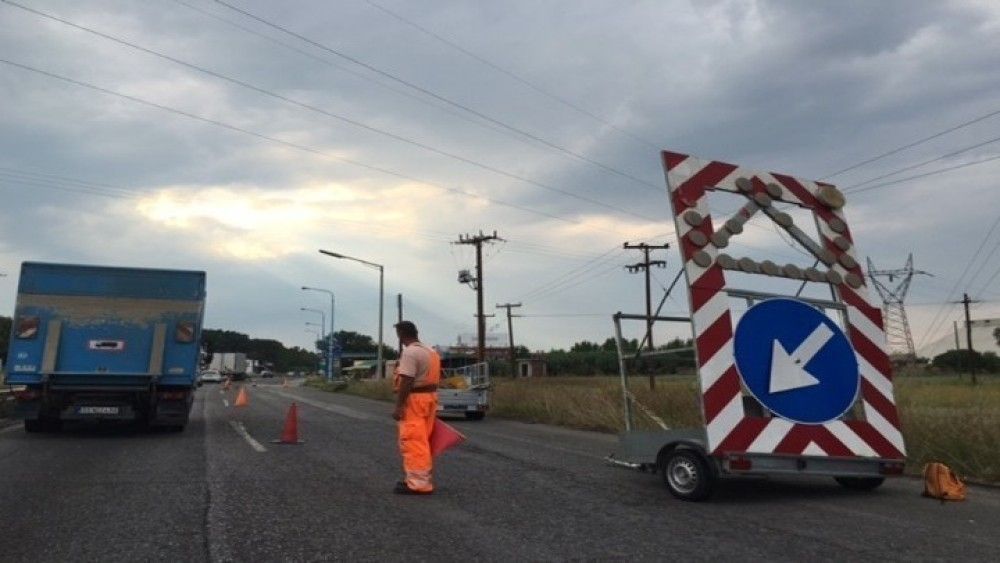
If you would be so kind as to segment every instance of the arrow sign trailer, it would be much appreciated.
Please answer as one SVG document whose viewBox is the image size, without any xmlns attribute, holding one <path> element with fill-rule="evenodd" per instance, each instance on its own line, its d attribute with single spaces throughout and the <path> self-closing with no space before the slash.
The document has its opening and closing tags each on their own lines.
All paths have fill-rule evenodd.
<svg viewBox="0 0 1000 563">
<path fill-rule="evenodd" d="M 888 356 L 880 304 L 869 293 L 853 236 L 845 212 L 845 200 L 834 186 L 799 177 L 664 151 L 662 157 L 689 297 L 707 452 L 718 458 L 744 453 L 815 457 L 902 460 L 906 453 L 893 393 L 892 366 Z M 788 278 L 829 286 L 835 305 L 845 313 L 843 330 L 817 311 L 796 321 L 775 317 L 773 327 L 763 322 L 752 346 L 745 342 L 755 335 L 744 327 L 741 342 L 736 339 L 737 318 L 728 295 L 735 290 L 728 279 L 730 271 L 763 278 Z M 801 264 L 778 264 L 735 254 L 729 242 L 741 235 L 745 222 L 756 213 L 765 215 L 822 264 L 811 268 Z M 728 194 L 745 204 L 729 219 L 712 216 L 709 193 Z M 811 212 L 815 230 L 781 210 L 779 204 Z M 762 417 L 744 401 L 750 392 L 776 416 Z M 859 416 L 839 419 L 857 400 Z M 777 298 L 794 300 L 791 295 L 772 295 Z M 752 315 L 741 322 L 752 322 Z"/>
<path fill-rule="evenodd" d="M 846 336 L 833 321 L 814 307 L 793 299 L 772 299 L 755 304 L 741 318 L 735 331 L 734 352 L 737 368 L 746 387 L 763 406 L 781 418 L 806 424 L 820 424 L 837 419 L 852 406 L 856 399 L 860 383 L 858 362 Z"/>
</svg>

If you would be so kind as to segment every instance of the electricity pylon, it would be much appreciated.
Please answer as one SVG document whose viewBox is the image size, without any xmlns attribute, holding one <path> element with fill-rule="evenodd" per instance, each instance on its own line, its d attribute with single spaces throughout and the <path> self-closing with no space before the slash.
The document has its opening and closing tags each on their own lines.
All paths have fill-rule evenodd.
<svg viewBox="0 0 1000 563">
<path fill-rule="evenodd" d="M 871 258 L 867 257 L 868 275 L 883 302 L 884 326 L 890 354 L 904 357 L 906 361 L 913 361 L 916 357 L 915 348 L 904 305 L 904 301 L 912 281 L 913 276 L 917 274 L 933 275 L 925 271 L 914 270 L 912 253 L 910 253 L 904 268 L 890 270 L 877 270 Z M 884 283 L 877 278 L 888 278 L 888 284 Z"/>
</svg>

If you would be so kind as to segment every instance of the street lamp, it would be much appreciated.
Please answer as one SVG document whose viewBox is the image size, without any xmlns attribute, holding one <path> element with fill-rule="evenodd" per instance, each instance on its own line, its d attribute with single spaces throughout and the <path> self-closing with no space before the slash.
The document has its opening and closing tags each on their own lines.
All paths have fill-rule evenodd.
<svg viewBox="0 0 1000 563">
<path fill-rule="evenodd" d="M 379 379 L 384 379 L 383 344 L 383 315 L 384 293 L 384 269 L 383 265 L 353 257 L 330 251 L 319 249 L 320 253 L 336 258 L 354 261 L 372 267 L 377 268 L 379 272 L 379 301 L 378 324 L 377 367 L 377 375 Z"/>
<path fill-rule="evenodd" d="M 325 314 L 322 310 L 311 308 L 304 307 L 300 307 L 300 311 L 309 312 L 313 312 L 319 314 L 321 318 L 321 322 L 320 326 L 322 332 L 320 333 L 326 335 L 326 328 Z"/>
<path fill-rule="evenodd" d="M 305 291 L 315 291 L 330 294 L 330 312 L 329 335 L 328 348 L 327 375 L 328 382 L 332 378 L 333 358 L 333 344 L 335 309 L 335 292 L 325 289 L 303 286 L 300 288 Z"/>
</svg>

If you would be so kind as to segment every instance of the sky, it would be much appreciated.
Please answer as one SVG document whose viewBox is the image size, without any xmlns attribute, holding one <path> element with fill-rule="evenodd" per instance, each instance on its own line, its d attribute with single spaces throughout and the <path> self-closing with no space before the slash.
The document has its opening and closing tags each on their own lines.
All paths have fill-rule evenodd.
<svg viewBox="0 0 1000 563">
<path fill-rule="evenodd" d="M 302 285 L 335 293 L 334 328 L 377 334 L 379 272 L 362 264 L 321 255 L 322 248 L 385 265 L 385 341 L 392 343 L 397 294 L 426 342 L 447 345 L 475 334 L 475 291 L 458 282 L 458 271 L 475 267 L 473 247 L 454 244 L 462 234 L 495 233 L 504 240 L 484 246 L 484 284 L 488 330 L 505 342 L 506 320 L 495 304 L 522 303 L 513 322 L 515 341 L 534 350 L 565 348 L 580 340 L 602 341 L 612 335 L 612 312 L 644 312 L 644 280 L 623 268 L 641 258 L 622 243 L 671 244 L 652 256 L 667 263 L 653 272 L 653 300 L 658 302 L 680 268 L 659 151 L 664 149 L 834 183 L 847 193 L 846 214 L 861 253 L 885 270 L 902 267 L 912 251 L 915 267 L 931 274 L 913 278 L 907 310 L 918 349 L 951 335 L 963 292 L 970 293 L 973 318 L 1000 318 L 1000 194 L 1000 132 L 1000 3 L 991 0 L 798 2 L 790 0 L 513 2 L 362 0 L 271 2 L 259 0 L 70 1 L 0 1 L 0 265 L 0 314 L 13 311 L 19 263 L 26 260 L 204 270 L 209 275 L 205 325 L 309 347 L 319 316 L 299 308 L 329 309 L 329 295 L 301 289 Z M 749 255 L 808 266 L 812 261 L 764 220 L 746 230 L 740 242 Z M 664 313 L 687 315 L 688 304 L 683 281 L 664 303 Z M 691 335 L 689 326 L 657 327 L 654 342 Z M 726 216 L 742 203 L 720 197 L 712 212 Z M 642 326 L 628 326 L 626 336 L 641 336 Z"/>
</svg>

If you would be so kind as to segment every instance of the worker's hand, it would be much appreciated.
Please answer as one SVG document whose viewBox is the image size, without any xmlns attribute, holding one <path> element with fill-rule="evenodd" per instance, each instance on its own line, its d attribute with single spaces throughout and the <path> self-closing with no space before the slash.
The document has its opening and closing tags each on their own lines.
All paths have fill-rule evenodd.
<svg viewBox="0 0 1000 563">
<path fill-rule="evenodd" d="M 403 418 L 404 411 L 403 407 L 399 406 L 397 406 L 394 410 L 392 416 L 394 420 L 399 421 Z"/>
</svg>

